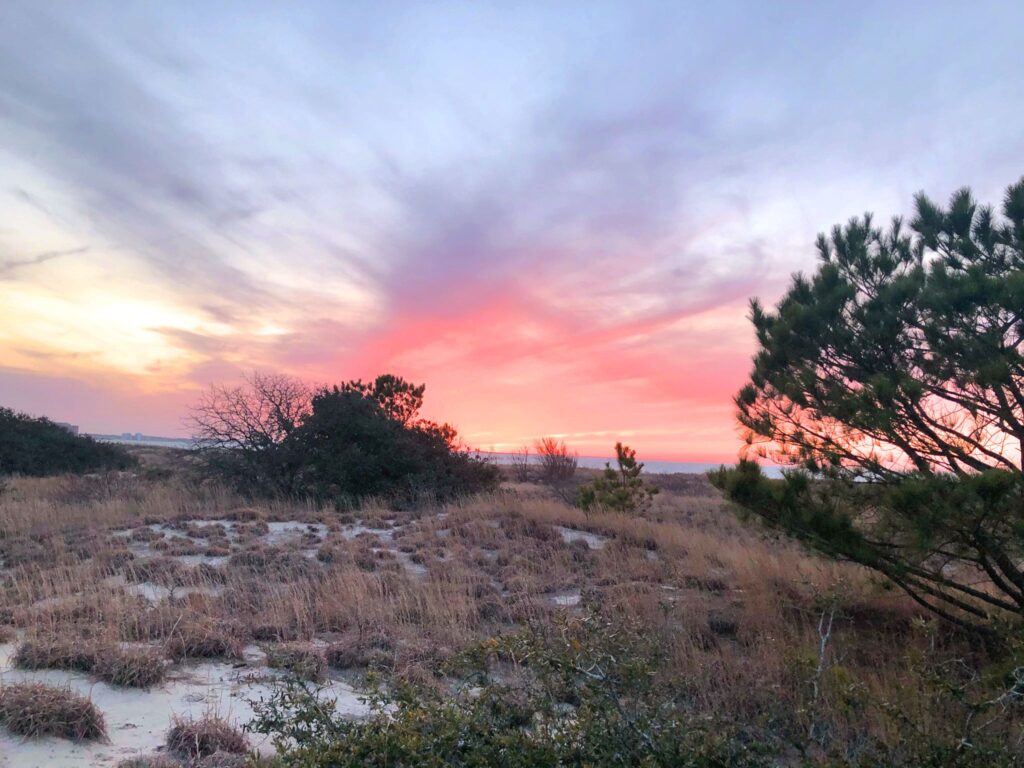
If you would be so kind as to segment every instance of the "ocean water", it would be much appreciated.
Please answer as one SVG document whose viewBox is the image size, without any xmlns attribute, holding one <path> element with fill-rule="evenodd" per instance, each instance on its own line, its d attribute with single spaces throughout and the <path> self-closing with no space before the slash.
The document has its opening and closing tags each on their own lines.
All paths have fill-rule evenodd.
<svg viewBox="0 0 1024 768">
<path fill-rule="evenodd" d="M 190 449 L 194 447 L 194 441 L 186 438 L 169 438 L 143 435 L 138 438 L 115 435 L 95 434 L 87 435 L 100 442 L 107 442 L 127 445 L 146 446 L 165 447 L 179 449 Z"/>
<path fill-rule="evenodd" d="M 642 460 L 644 467 L 644 472 L 659 474 L 702 474 L 722 466 L 723 462 L 690 462 L 680 461 Z M 609 457 L 600 457 L 578 456 L 578 466 L 591 469 L 603 469 L 608 462 L 614 463 L 616 459 Z M 511 464 L 515 454 L 495 452 L 481 452 L 481 455 L 492 459 L 498 464 Z M 781 467 L 762 465 L 762 469 L 767 476 L 774 477 L 781 477 Z M 539 456 L 531 454 L 529 458 L 531 464 L 540 464 Z M 730 466 L 736 462 L 725 463 Z"/>
</svg>

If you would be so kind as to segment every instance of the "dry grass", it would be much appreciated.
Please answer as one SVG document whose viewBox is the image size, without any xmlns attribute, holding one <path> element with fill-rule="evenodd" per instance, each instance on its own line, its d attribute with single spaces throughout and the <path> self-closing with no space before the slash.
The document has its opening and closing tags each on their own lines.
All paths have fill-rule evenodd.
<svg viewBox="0 0 1024 768">
<path fill-rule="evenodd" d="M 177 622 L 164 646 L 164 650 L 169 657 L 176 660 L 187 659 L 198 659 L 237 658 L 241 656 L 243 646 L 233 626 L 220 623 L 211 617 L 193 618 L 182 614 L 184 620 Z"/>
<path fill-rule="evenodd" d="M 166 666 L 162 655 L 157 649 L 145 647 L 139 648 L 125 647 L 120 644 L 87 639 L 68 637 L 57 638 L 36 636 L 22 642 L 13 655 L 12 662 L 15 667 L 26 670 L 53 669 L 95 674 L 99 679 L 116 686 L 139 688 L 149 688 L 161 683 L 166 676 Z"/>
<path fill-rule="evenodd" d="M 104 681 L 116 686 L 147 689 L 162 683 L 166 675 L 166 665 L 162 656 L 156 648 L 119 648 L 112 652 L 99 655 L 94 672 Z"/>
<path fill-rule="evenodd" d="M 241 732 L 225 720 L 212 716 L 191 720 L 177 719 L 168 731 L 166 743 L 169 752 L 181 758 L 192 761 L 197 761 L 221 753 L 236 755 L 245 754 L 249 748 L 247 740 Z"/>
<path fill-rule="evenodd" d="M 15 667 L 27 670 L 52 669 L 85 672 L 91 672 L 96 666 L 97 650 L 90 642 L 72 638 L 37 638 L 24 641 L 16 651 L 12 660 Z"/>
<path fill-rule="evenodd" d="M 117 764 L 117 768 L 181 768 L 182 764 L 177 760 L 164 755 L 155 754 L 151 755 L 145 755 L 131 758 L 122 761 Z"/>
<path fill-rule="evenodd" d="M 327 677 L 328 668 L 324 650 L 320 648 L 304 643 L 288 643 L 266 648 L 268 667 L 284 670 L 301 679 L 316 682 L 323 682 Z"/>
<path fill-rule="evenodd" d="M 345 513 L 306 504 L 270 502 L 254 506 L 217 487 L 166 479 L 80 485 L 79 479 L 13 480 L 0 502 L 0 623 L 25 630 L 24 665 L 85 670 L 81 654 L 127 642 L 141 643 L 178 664 L 193 659 L 240 658 L 246 644 L 265 642 L 269 663 L 319 680 L 330 670 L 377 669 L 404 679 L 430 680 L 451 656 L 471 642 L 532 622 L 544 624 L 560 613 L 596 611 L 623 615 L 643 623 L 666 651 L 665 674 L 684 681 L 694 709 L 806 732 L 808 678 L 818 659 L 818 621 L 825 603 L 837 608 L 836 628 L 827 650 L 829 667 L 840 668 L 868 695 L 887 701 L 905 700 L 911 689 L 911 657 L 932 642 L 910 602 L 881 588 L 864 570 L 823 561 L 737 521 L 704 479 L 671 480 L 642 516 L 580 512 L 534 484 L 439 507 L 397 511 L 375 502 Z M 822 698 L 814 715 L 839 737 L 895 739 L 867 710 L 851 710 L 838 696 Z M 134 656 L 108 679 L 133 680 Z M 275 535 L 283 522 L 296 522 L 294 534 Z M 559 605 L 556 599 L 579 594 L 579 605 Z M 104 665 L 94 659 L 88 670 L 104 677 Z M 325 524 L 324 536 L 305 525 Z"/>
<path fill-rule="evenodd" d="M 3 685 L 0 689 L 0 720 L 10 732 L 24 737 L 55 736 L 77 741 L 105 739 L 106 729 L 103 715 L 90 700 L 66 688 L 59 688 L 36 683 Z"/>
</svg>

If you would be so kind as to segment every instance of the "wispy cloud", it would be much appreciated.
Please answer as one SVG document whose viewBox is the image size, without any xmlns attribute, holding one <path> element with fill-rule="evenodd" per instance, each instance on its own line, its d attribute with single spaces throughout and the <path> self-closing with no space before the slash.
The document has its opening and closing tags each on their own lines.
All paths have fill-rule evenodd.
<svg viewBox="0 0 1024 768">
<path fill-rule="evenodd" d="M 89 249 L 87 246 L 76 248 L 42 252 L 30 257 L 21 259 L 7 259 L 0 261 L 0 281 L 14 274 L 17 270 L 46 263 L 55 259 L 87 253 Z"/>
<path fill-rule="evenodd" d="M 727 455 L 736 443 L 729 398 L 746 373 L 752 341 L 744 315 L 749 295 L 774 296 L 792 271 L 813 266 L 812 235 L 862 209 L 899 213 L 921 185 L 940 194 L 967 182 L 992 199 L 1024 155 L 1021 119 L 1020 7 L 936 8 L 926 16 L 884 5 L 775 8 L 752 2 L 715 10 L 672 3 L 390 6 L 373 10 L 336 4 L 70 5 L 14 1 L 0 7 L 0 361 L 1 399 L 42 412 L 60 402 L 61 417 L 103 430 L 180 431 L 179 413 L 200 386 L 253 368 L 279 368 L 322 381 L 391 369 L 428 382 L 428 407 L 483 443 L 499 445 L 540 433 L 563 432 L 594 453 L 616 433 L 659 455 Z M 963 55 L 935 59 L 953 32 Z M 137 409 L 118 413 L 127 397 Z"/>
</svg>

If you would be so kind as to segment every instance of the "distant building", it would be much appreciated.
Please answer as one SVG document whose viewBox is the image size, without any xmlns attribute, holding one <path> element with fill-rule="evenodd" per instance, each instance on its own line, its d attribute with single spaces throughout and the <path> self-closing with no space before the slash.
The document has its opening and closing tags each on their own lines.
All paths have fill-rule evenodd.
<svg viewBox="0 0 1024 768">
<path fill-rule="evenodd" d="M 79 435 L 79 426 L 68 423 L 62 422 L 55 422 L 56 425 L 62 428 L 75 435 Z"/>
</svg>

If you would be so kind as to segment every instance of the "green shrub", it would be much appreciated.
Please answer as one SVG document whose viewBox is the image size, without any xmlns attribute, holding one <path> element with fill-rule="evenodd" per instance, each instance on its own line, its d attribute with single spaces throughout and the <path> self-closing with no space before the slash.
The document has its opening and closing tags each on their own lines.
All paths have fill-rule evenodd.
<svg viewBox="0 0 1024 768">
<path fill-rule="evenodd" d="M 324 681 L 327 676 L 327 660 L 323 650 L 307 643 L 292 642 L 266 648 L 267 660 L 267 665 L 272 668 L 284 670 L 300 679 L 318 682 Z"/>
<path fill-rule="evenodd" d="M 460 658 L 460 676 L 470 682 L 455 693 L 395 683 L 369 696 L 373 715 L 360 721 L 335 714 L 331 698 L 318 698 L 316 691 L 292 681 L 278 690 L 270 700 L 255 703 L 257 715 L 251 729 L 271 736 L 286 765 L 307 768 L 354 768 L 358 766 L 448 768 L 562 766 L 671 766 L 675 767 L 724 766 L 747 768 L 772 765 L 767 749 L 739 738 L 739 730 L 691 715 L 667 693 L 668 682 L 654 674 L 658 648 L 640 632 L 591 619 L 566 624 L 547 638 L 532 631 L 482 644 Z M 521 687 L 494 682 L 485 674 L 489 665 L 514 660 L 526 665 L 528 679 Z"/>
<path fill-rule="evenodd" d="M 590 768 L 637 766 L 648 768 L 749 768 L 784 765 L 793 768 L 1008 768 L 1022 764 L 1019 724 L 1024 697 L 1024 667 L 1010 659 L 990 670 L 973 667 L 964 659 L 922 660 L 911 698 L 885 701 L 840 666 L 815 679 L 832 703 L 877 714 L 884 730 L 899 736 L 882 742 L 867 731 L 844 732 L 830 727 L 806 729 L 806 719 L 817 705 L 817 694 L 805 693 L 762 716 L 729 719 L 702 711 L 690 681 L 668 673 L 664 637 L 639 622 L 593 617 L 569 619 L 483 642 L 460 654 L 444 668 L 451 686 L 411 685 L 395 679 L 370 693 L 371 716 L 357 721 L 335 712 L 332 698 L 318 696 L 318 688 L 291 678 L 268 699 L 254 703 L 256 717 L 249 728 L 270 738 L 290 768 L 413 768 L 461 768 L 551 766 Z M 799 677 L 815 676 L 813 658 Z"/>
<path fill-rule="evenodd" d="M 659 490 L 645 484 L 640 476 L 644 465 L 637 462 L 635 451 L 619 442 L 615 445 L 617 468 L 613 469 L 607 462 L 603 473 L 591 483 L 580 488 L 578 498 L 578 505 L 585 510 L 600 508 L 624 512 L 633 512 L 645 506 Z"/>
<path fill-rule="evenodd" d="M 136 465 L 136 460 L 121 447 L 98 442 L 89 437 L 77 435 L 46 418 L 35 418 L 0 406 L 0 475 L 13 474 L 36 476 L 65 473 L 78 473 L 126 469 Z"/>
<path fill-rule="evenodd" d="M 424 496 L 442 498 L 489 489 L 498 483 L 498 469 L 463 448 L 453 427 L 418 418 L 425 388 L 392 375 L 382 375 L 369 384 L 356 380 L 310 392 L 303 384 L 287 377 L 254 375 L 246 388 L 215 388 L 192 411 L 201 455 L 210 470 L 248 491 L 290 496 L 297 495 L 346 503 L 373 496 L 409 501 Z"/>
<path fill-rule="evenodd" d="M 409 406 L 399 410 L 404 419 L 388 416 L 392 411 L 361 389 L 344 386 L 321 390 L 312 399 L 311 413 L 293 436 L 306 459 L 300 484 L 310 496 L 359 499 L 370 495 L 412 499 L 425 493 L 443 498 L 493 487 L 497 481 L 497 468 L 459 449 L 456 432 L 452 427 L 415 419 L 408 415 Z"/>
</svg>

